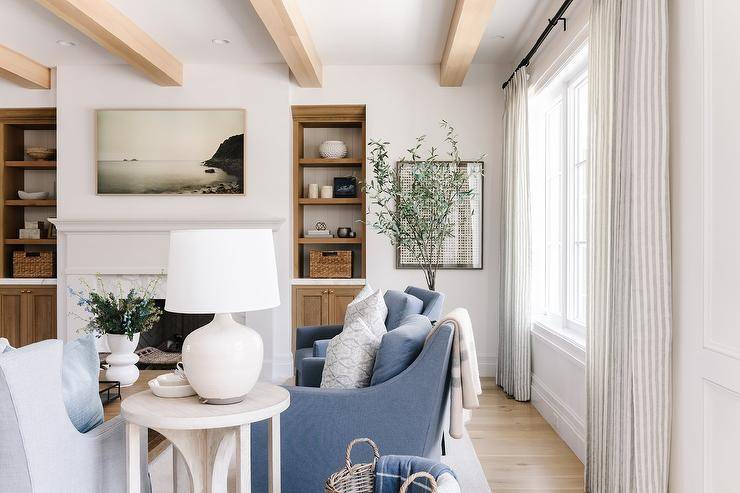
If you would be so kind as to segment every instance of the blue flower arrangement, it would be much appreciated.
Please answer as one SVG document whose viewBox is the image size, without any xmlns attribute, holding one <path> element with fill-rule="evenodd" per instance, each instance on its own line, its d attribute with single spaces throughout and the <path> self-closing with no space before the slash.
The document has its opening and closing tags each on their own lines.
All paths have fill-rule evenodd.
<svg viewBox="0 0 740 493">
<path fill-rule="evenodd" d="M 79 291 L 69 288 L 70 293 L 77 298 L 77 305 L 83 308 L 88 317 L 77 316 L 86 322 L 82 330 L 99 337 L 105 334 L 126 335 L 131 341 L 137 333 L 148 331 L 158 322 L 162 314 L 162 310 L 155 304 L 154 297 L 159 280 L 158 276 L 141 288 L 131 288 L 125 293 L 119 281 L 117 293 L 107 290 L 101 276 L 96 275 L 96 287 L 94 290 L 84 279 L 80 280 L 85 289 Z"/>
</svg>

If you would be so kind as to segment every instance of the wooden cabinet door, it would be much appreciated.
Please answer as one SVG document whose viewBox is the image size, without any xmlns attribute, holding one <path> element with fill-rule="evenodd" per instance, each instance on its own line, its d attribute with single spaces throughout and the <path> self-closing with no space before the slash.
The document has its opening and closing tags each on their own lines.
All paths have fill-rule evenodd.
<svg viewBox="0 0 740 493">
<path fill-rule="evenodd" d="M 6 337 L 10 344 L 15 347 L 19 347 L 26 344 L 25 340 L 26 336 L 24 328 L 25 320 L 25 301 L 23 298 L 23 290 L 20 288 L 11 287 L 7 288 L 0 288 L 0 337 Z"/>
<path fill-rule="evenodd" d="M 329 302 L 328 289 L 321 287 L 295 287 L 295 327 L 321 325 L 329 324 Z"/>
<path fill-rule="evenodd" d="M 347 305 L 351 303 L 362 287 L 343 287 L 339 288 L 329 288 L 329 324 L 343 324 L 344 322 Z"/>
<path fill-rule="evenodd" d="M 27 333 L 32 343 L 47 339 L 56 338 L 56 287 L 35 287 L 25 290 L 27 317 Z"/>
</svg>

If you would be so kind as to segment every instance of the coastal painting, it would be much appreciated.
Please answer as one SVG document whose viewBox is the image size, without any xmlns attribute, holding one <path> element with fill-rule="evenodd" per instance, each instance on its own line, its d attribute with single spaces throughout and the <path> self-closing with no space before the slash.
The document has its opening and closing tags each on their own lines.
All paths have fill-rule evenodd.
<svg viewBox="0 0 740 493">
<path fill-rule="evenodd" d="M 97 110 L 97 194 L 104 195 L 231 194 L 245 194 L 245 136 L 246 112 L 242 109 L 217 109 L 213 110 Z"/>
</svg>

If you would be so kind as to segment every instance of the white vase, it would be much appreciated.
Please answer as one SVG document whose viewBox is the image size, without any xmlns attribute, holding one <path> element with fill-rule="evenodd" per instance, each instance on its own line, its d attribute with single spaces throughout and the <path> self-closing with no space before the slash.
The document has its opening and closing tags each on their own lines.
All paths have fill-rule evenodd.
<svg viewBox="0 0 740 493">
<path fill-rule="evenodd" d="M 139 356 L 134 353 L 137 347 L 141 333 L 136 333 L 131 341 L 127 335 L 111 334 L 106 334 L 107 341 L 111 354 L 106 358 L 106 362 L 110 365 L 105 374 L 105 379 L 111 381 L 116 381 L 120 382 L 121 387 L 126 387 L 131 385 L 137 381 L 139 377 L 139 371 L 135 364 L 139 361 Z"/>
<path fill-rule="evenodd" d="M 231 314 L 217 314 L 210 323 L 190 333 L 183 342 L 182 360 L 186 376 L 191 386 L 204 401 L 211 404 L 229 404 L 241 401 L 257 382 L 261 371 L 263 359 L 263 345 L 261 337 L 256 331 L 233 320 Z"/>
<path fill-rule="evenodd" d="M 332 141 L 324 141 L 319 147 L 319 154 L 324 158 L 331 158 L 333 159 L 346 157 L 348 151 L 346 146 L 344 142 L 340 141 Z"/>
</svg>

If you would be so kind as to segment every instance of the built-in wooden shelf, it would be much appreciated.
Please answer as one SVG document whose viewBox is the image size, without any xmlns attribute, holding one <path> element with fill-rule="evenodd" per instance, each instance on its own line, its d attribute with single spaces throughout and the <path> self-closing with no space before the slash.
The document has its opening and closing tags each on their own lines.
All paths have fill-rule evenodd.
<svg viewBox="0 0 740 493">
<path fill-rule="evenodd" d="M 5 161 L 5 167 L 39 170 L 55 170 L 57 167 L 56 161 L 46 161 L 39 160 L 35 161 Z"/>
<path fill-rule="evenodd" d="M 362 167 L 362 158 L 337 158 L 333 159 L 329 158 L 299 158 L 299 165 L 303 166 L 324 167 Z"/>
<path fill-rule="evenodd" d="M 356 198 L 338 198 L 324 199 L 298 198 L 298 204 L 303 205 L 353 205 L 362 204 L 362 199 L 358 197 Z"/>
<path fill-rule="evenodd" d="M 4 242 L 5 244 L 16 245 L 56 245 L 56 239 L 52 238 L 32 239 L 21 239 L 14 238 L 10 239 L 5 239 Z"/>
<path fill-rule="evenodd" d="M 34 207 L 56 207 L 56 200 L 54 199 L 25 200 L 18 199 L 5 199 L 5 206 Z"/>
<path fill-rule="evenodd" d="M 302 237 L 298 239 L 298 243 L 301 244 L 362 244 L 362 239 L 357 237 L 353 238 L 340 238 L 336 237 L 332 238 L 308 238 Z"/>
</svg>

